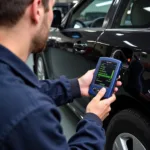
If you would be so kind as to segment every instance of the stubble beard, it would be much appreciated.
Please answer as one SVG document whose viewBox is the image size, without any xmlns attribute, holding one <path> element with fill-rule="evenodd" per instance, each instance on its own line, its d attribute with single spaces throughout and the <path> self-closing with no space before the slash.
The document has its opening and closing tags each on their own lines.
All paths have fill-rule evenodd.
<svg viewBox="0 0 150 150">
<path fill-rule="evenodd" d="M 49 33 L 49 28 L 51 27 L 48 27 L 47 18 L 45 18 L 42 25 L 41 26 L 41 27 L 39 31 L 35 36 L 32 41 L 31 48 L 31 53 L 39 53 L 43 51 L 44 51 L 44 50 L 46 46 L 47 41 Z"/>
</svg>

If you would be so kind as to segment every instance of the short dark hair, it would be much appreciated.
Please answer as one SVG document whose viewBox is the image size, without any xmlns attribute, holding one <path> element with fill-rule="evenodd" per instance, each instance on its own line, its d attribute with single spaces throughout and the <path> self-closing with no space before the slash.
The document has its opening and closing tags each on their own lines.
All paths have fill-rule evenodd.
<svg viewBox="0 0 150 150">
<path fill-rule="evenodd" d="M 29 5 L 33 3 L 34 0 L 5 0 L 7 1 L 3 0 L 0 0 L 0 26 L 10 26 L 8 27 L 15 25 L 21 18 L 24 14 L 26 9 Z M 48 4 L 49 0 L 42 0 L 43 5 L 46 12 L 49 10 Z"/>
</svg>

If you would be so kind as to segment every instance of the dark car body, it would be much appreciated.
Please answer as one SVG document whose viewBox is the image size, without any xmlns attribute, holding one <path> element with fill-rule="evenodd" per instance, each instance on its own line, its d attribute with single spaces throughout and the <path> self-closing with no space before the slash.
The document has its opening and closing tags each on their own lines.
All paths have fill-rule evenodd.
<svg viewBox="0 0 150 150">
<path fill-rule="evenodd" d="M 59 10 L 61 12 L 61 16 L 62 18 L 69 12 L 72 7 L 73 7 L 74 3 L 70 2 L 71 3 L 60 2 L 56 2 L 53 8 L 53 10 Z"/>
<path fill-rule="evenodd" d="M 125 1 L 123 0 L 113 0 L 107 13 L 103 12 L 100 16 L 98 13 L 94 12 L 90 16 L 91 20 L 89 19 L 86 20 L 86 15 L 76 19 L 73 22 L 72 19 L 78 10 L 79 11 L 85 5 L 91 2 L 88 0 L 86 1 L 82 0 L 63 18 L 60 28 L 54 28 L 50 33 L 46 48 L 44 53 L 38 54 L 34 56 L 35 60 L 35 64 L 37 64 L 36 61 L 39 56 L 43 59 L 44 66 L 44 70 L 47 78 L 53 79 L 57 78 L 62 75 L 65 75 L 69 78 L 74 78 L 79 77 L 89 70 L 95 68 L 97 62 L 99 58 L 104 56 L 109 57 L 113 55 L 115 58 L 120 59 L 123 63 L 121 74 L 121 78 L 123 85 L 117 94 L 117 100 L 112 106 L 112 110 L 110 115 L 103 124 L 107 128 L 110 123 L 113 117 L 123 110 L 131 109 L 139 112 L 144 116 L 144 120 L 150 116 L 150 27 L 150 10 L 148 9 L 150 6 L 150 2 L 147 0 L 138 0 L 134 4 L 134 0 L 130 3 L 133 3 L 128 9 L 127 15 L 122 24 L 120 23 L 124 13 L 126 9 L 130 2 L 130 0 Z M 90 102 L 91 98 L 83 98 L 75 100 L 72 104 L 69 104 L 69 106 L 81 119 L 84 114 L 86 106 Z M 101 4 L 98 6 L 102 6 Z"/>
</svg>

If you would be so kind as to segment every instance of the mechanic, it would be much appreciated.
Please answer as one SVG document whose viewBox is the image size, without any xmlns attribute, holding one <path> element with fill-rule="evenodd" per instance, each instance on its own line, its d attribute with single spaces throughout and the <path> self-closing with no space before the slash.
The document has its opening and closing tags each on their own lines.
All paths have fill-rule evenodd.
<svg viewBox="0 0 150 150">
<path fill-rule="evenodd" d="M 110 109 L 110 104 L 115 101 L 115 94 L 111 97 L 103 101 L 100 101 L 106 90 L 102 89 L 92 100 L 88 105 L 86 109 L 86 113 L 83 119 L 78 123 L 75 135 L 67 142 L 62 130 L 60 123 L 61 119 L 59 109 L 58 111 L 57 106 L 72 102 L 74 98 L 85 96 L 89 96 L 88 93 L 89 86 L 92 79 L 94 70 L 89 71 L 84 75 L 78 79 L 69 80 L 61 76 L 59 80 L 52 81 L 48 80 L 42 81 L 38 81 L 36 77 L 25 63 L 30 53 L 41 52 L 45 47 L 48 36 L 49 30 L 53 17 L 53 10 L 54 0 L 0 0 L 0 80 L 0 111 L 1 109 L 0 118 L 0 149 L 3 150 L 67 150 L 71 149 L 78 150 L 84 149 L 85 150 L 103 150 L 105 143 L 105 135 L 104 130 L 102 127 L 102 121 L 109 115 Z M 121 86 L 121 82 L 117 80 L 117 86 Z M 118 88 L 117 87 L 113 90 L 117 92 Z"/>
</svg>

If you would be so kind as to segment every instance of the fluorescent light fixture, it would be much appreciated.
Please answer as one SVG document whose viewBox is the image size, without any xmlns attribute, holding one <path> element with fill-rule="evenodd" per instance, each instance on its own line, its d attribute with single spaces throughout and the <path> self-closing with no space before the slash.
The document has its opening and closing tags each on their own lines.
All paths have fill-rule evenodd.
<svg viewBox="0 0 150 150">
<path fill-rule="evenodd" d="M 106 1 L 108 2 L 104 2 L 96 4 L 96 7 L 100 7 L 104 6 L 109 5 L 113 2 L 111 1 Z"/>
<path fill-rule="evenodd" d="M 123 42 L 132 47 L 136 47 L 135 48 L 138 46 L 134 45 L 128 41 L 125 41 Z"/>
<path fill-rule="evenodd" d="M 78 1 L 76 0 L 74 0 L 73 3 L 78 3 Z"/>
<path fill-rule="evenodd" d="M 150 12 L 150 7 L 144 7 L 146 8 L 142 8 L 145 10 Z"/>
</svg>

